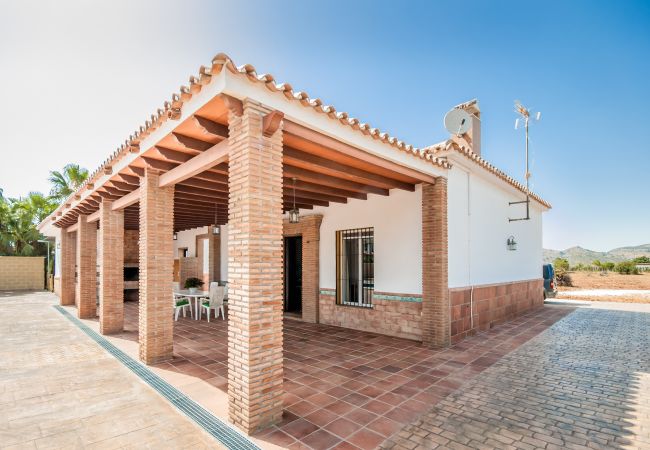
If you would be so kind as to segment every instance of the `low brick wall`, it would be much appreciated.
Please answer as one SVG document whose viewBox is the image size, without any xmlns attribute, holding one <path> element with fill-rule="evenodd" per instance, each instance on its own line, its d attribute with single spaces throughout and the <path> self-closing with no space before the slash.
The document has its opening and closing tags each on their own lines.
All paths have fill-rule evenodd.
<svg viewBox="0 0 650 450">
<path fill-rule="evenodd" d="M 0 256 L 0 290 L 43 290 L 45 285 L 44 262 L 45 257 L 41 256 L 35 257 Z"/>
<path fill-rule="evenodd" d="M 372 308 L 349 306 L 336 304 L 336 295 L 334 290 L 321 289 L 319 301 L 320 323 L 342 327 L 421 341 L 422 337 L 421 326 L 421 313 L 422 309 L 421 296 L 417 295 L 373 292 Z"/>
<path fill-rule="evenodd" d="M 498 324 L 512 319 L 530 310 L 543 305 L 542 279 L 490 285 L 474 286 L 473 302 L 471 298 L 471 288 L 455 288 L 449 290 L 450 300 L 451 340 L 455 343 L 479 330 L 486 330 Z M 421 341 L 422 337 L 421 321 L 422 305 L 420 295 L 373 292 L 373 308 L 337 305 L 335 289 L 321 289 L 319 298 L 320 306 L 320 323 Z M 473 318 L 470 312 L 470 303 L 473 303 Z"/>
<path fill-rule="evenodd" d="M 543 279 L 536 279 L 502 284 L 475 286 L 472 300 L 470 287 L 450 289 L 451 325 L 452 342 L 457 342 L 479 330 L 486 330 L 498 324 L 512 319 L 532 309 L 543 306 Z M 473 317 L 472 317 L 470 305 L 473 305 Z"/>
</svg>

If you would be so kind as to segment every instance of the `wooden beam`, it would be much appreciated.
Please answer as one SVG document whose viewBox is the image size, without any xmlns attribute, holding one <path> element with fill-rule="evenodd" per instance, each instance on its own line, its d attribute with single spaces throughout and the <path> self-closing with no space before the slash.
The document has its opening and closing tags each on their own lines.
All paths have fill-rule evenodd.
<svg viewBox="0 0 650 450">
<path fill-rule="evenodd" d="M 132 185 L 139 186 L 139 178 L 140 177 L 131 175 L 120 173 L 118 175 L 123 181 Z"/>
<path fill-rule="evenodd" d="M 69 232 L 73 232 L 77 231 L 79 227 L 79 223 L 77 222 L 67 227 L 66 231 Z"/>
<path fill-rule="evenodd" d="M 142 160 L 151 168 L 158 170 L 170 171 L 171 170 L 178 166 L 178 164 L 173 163 L 156 159 L 149 157 L 141 156 Z"/>
<path fill-rule="evenodd" d="M 140 201 L 140 190 L 139 188 L 126 195 L 114 201 L 112 205 L 112 210 L 118 210 L 123 209 Z"/>
<path fill-rule="evenodd" d="M 363 184 L 368 184 L 387 189 L 397 188 L 409 191 L 415 191 L 414 185 L 356 168 L 322 157 L 285 146 L 283 150 L 283 161 L 294 166 L 325 174 L 343 178 Z"/>
<path fill-rule="evenodd" d="M 194 114 L 193 119 L 195 124 L 203 133 L 207 135 L 212 136 L 223 138 L 227 138 L 229 134 L 229 130 L 227 125 L 221 124 L 200 116 Z"/>
<path fill-rule="evenodd" d="M 178 184 L 191 187 L 203 188 L 227 193 L 229 192 L 227 179 L 224 180 L 224 182 L 220 183 L 202 180 L 200 179 L 191 178 L 186 180 Z"/>
<path fill-rule="evenodd" d="M 435 184 L 435 176 L 386 159 L 342 142 L 338 140 L 285 119 L 283 126 L 283 131 L 313 142 L 348 156 L 354 157 L 369 163 L 401 174 L 405 176 L 429 183 Z M 397 153 L 400 150 L 394 149 Z"/>
<path fill-rule="evenodd" d="M 193 158 L 196 154 L 191 154 L 175 150 L 174 150 L 159 146 L 155 146 L 156 151 L 163 157 L 172 162 L 179 163 L 183 163 L 188 161 Z"/>
<path fill-rule="evenodd" d="M 139 167 L 131 165 L 129 165 L 128 168 L 138 176 L 141 177 L 145 176 L 144 175 L 144 168 Z"/>
<path fill-rule="evenodd" d="M 283 171 L 284 173 L 284 177 L 293 178 L 294 176 L 298 180 L 325 185 L 336 188 L 387 196 L 389 193 L 388 189 L 384 189 L 355 182 L 307 170 L 302 168 L 298 168 L 284 163 Z"/>
<path fill-rule="evenodd" d="M 175 188 L 175 192 L 180 194 L 181 193 L 188 194 L 205 197 L 219 199 L 228 199 L 228 194 L 226 193 L 209 190 L 207 189 L 191 187 L 177 184 Z"/>
<path fill-rule="evenodd" d="M 194 150 L 202 152 L 211 148 L 214 144 L 187 136 L 176 132 L 172 132 L 173 138 L 181 145 L 188 149 Z"/>
<path fill-rule="evenodd" d="M 264 136 L 269 137 L 273 135 L 277 131 L 284 116 L 284 113 L 275 110 L 266 114 L 263 118 L 262 127 L 262 131 Z"/>
<path fill-rule="evenodd" d="M 159 181 L 159 186 L 162 187 L 178 183 L 204 171 L 227 160 L 229 149 L 227 140 L 224 140 L 217 144 L 183 164 L 161 175 Z"/>
<path fill-rule="evenodd" d="M 332 187 L 300 180 L 296 180 L 295 185 L 297 190 L 316 193 L 320 193 L 345 198 L 354 198 L 363 200 L 367 200 L 367 194 L 359 192 L 348 190 L 334 188 Z M 290 178 L 284 178 L 283 181 L 285 187 L 293 186 L 293 180 Z"/>
<path fill-rule="evenodd" d="M 100 217 L 100 212 L 99 210 L 91 214 L 87 217 L 87 222 L 92 222 L 99 221 Z"/>
<path fill-rule="evenodd" d="M 133 190 L 135 188 L 138 186 L 131 184 L 115 180 L 111 180 L 108 182 L 116 188 L 121 190 L 122 191 L 129 192 Z"/>
<path fill-rule="evenodd" d="M 320 200 L 329 202 L 342 203 L 347 203 L 347 198 L 343 197 L 333 196 L 325 194 L 315 192 L 305 191 L 300 190 L 296 187 L 296 198 L 300 198 Z M 293 196 L 293 186 L 285 186 L 283 192 L 283 196 Z"/>
<path fill-rule="evenodd" d="M 119 196 L 114 195 L 107 192 L 99 191 L 96 193 L 104 199 L 112 200 L 116 200 L 120 198 Z"/>
</svg>

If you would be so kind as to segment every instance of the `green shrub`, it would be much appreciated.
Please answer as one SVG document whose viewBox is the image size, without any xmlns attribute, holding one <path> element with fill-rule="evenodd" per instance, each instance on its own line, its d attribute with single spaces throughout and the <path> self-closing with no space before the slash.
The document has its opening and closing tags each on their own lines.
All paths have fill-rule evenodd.
<svg viewBox="0 0 650 450">
<path fill-rule="evenodd" d="M 567 259 L 561 258 L 556 258 L 553 263 L 553 266 L 556 272 L 561 271 L 568 271 L 569 269 L 569 262 Z"/>
<path fill-rule="evenodd" d="M 615 267 L 615 269 L 618 273 L 623 274 L 639 274 L 638 267 L 637 269 L 636 265 L 637 264 L 632 261 L 626 261 L 624 262 L 618 263 Z"/>
</svg>

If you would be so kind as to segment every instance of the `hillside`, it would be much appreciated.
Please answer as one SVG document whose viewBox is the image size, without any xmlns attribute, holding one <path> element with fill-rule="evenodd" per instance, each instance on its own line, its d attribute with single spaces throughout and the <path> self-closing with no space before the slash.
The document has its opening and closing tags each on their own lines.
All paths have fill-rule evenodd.
<svg viewBox="0 0 650 450">
<path fill-rule="evenodd" d="M 603 262 L 619 262 L 637 257 L 644 256 L 650 257 L 650 243 L 637 246 L 628 246 L 613 249 L 607 252 L 600 252 L 594 251 L 577 246 L 562 250 L 543 249 L 543 256 L 544 262 L 551 262 L 558 257 L 567 259 L 572 266 L 579 263 L 588 264 L 597 259 Z"/>
</svg>

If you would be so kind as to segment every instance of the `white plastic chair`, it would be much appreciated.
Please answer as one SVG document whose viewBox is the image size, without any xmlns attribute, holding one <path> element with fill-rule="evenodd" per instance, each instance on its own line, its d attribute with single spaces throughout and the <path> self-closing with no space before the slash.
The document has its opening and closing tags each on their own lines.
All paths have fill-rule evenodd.
<svg viewBox="0 0 650 450">
<path fill-rule="evenodd" d="M 183 317 L 186 317 L 187 308 L 189 307 L 190 317 L 193 317 L 192 310 L 189 299 L 185 297 L 177 297 L 173 295 L 173 303 L 174 309 L 175 321 L 179 321 L 177 320 L 182 309 Z M 180 282 L 173 282 L 172 285 L 173 291 L 177 291 L 180 290 Z"/>
<path fill-rule="evenodd" d="M 208 323 L 210 320 L 211 311 L 214 310 L 215 312 L 215 318 L 219 317 L 218 311 L 220 311 L 222 316 L 223 320 L 225 320 L 225 314 L 223 305 L 224 295 L 225 290 L 223 286 L 218 286 L 217 283 L 211 283 L 210 290 L 210 296 L 209 300 L 202 303 L 201 308 L 200 316 L 201 318 L 204 309 L 206 310 Z"/>
</svg>

